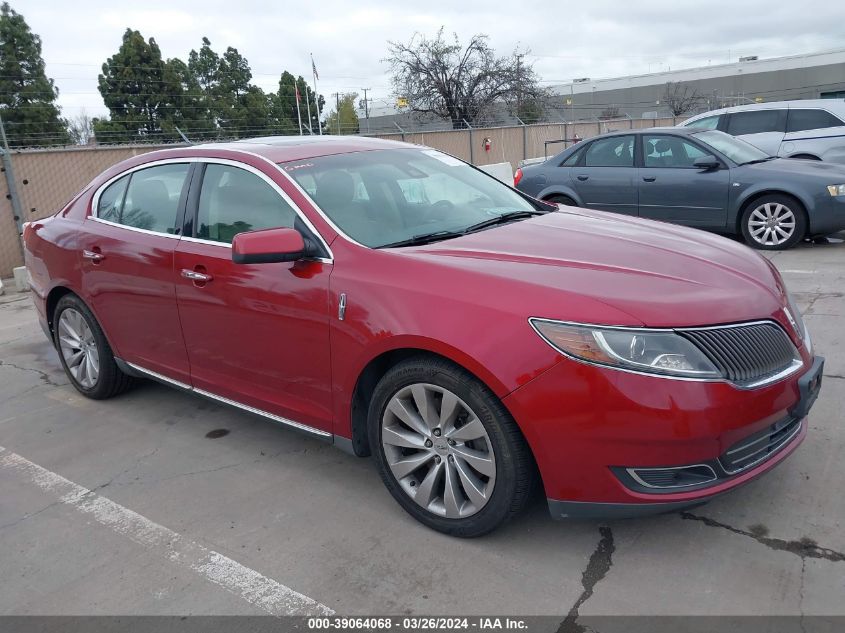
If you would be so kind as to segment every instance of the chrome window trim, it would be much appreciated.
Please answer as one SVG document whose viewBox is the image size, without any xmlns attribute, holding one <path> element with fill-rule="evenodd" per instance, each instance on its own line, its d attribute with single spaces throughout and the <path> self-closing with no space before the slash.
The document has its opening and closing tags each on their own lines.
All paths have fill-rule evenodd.
<svg viewBox="0 0 845 633">
<path fill-rule="evenodd" d="M 718 480 L 718 477 L 712 467 L 707 464 L 690 464 L 690 465 L 674 467 L 661 467 L 655 468 L 651 467 L 625 468 L 626 472 L 639 484 L 647 488 L 662 490 L 668 490 L 703 485 Z M 638 470 L 659 471 L 682 470 L 690 468 L 697 468 L 702 467 L 709 469 L 712 475 L 712 479 L 696 483 L 667 486 L 657 486 L 649 484 L 640 478 L 636 472 Z"/>
<path fill-rule="evenodd" d="M 179 240 L 182 236 L 179 234 L 172 234 L 133 227 L 91 216 L 89 216 L 89 220 L 99 223 L 127 230 L 145 234 Z"/>
<path fill-rule="evenodd" d="M 786 378 L 802 369 L 804 364 L 797 349 L 785 329 L 777 321 L 766 319 L 724 325 L 693 327 L 663 328 L 631 327 L 627 326 L 584 323 L 552 319 L 540 317 L 528 317 L 528 323 L 539 337 L 558 353 L 571 360 L 595 367 L 650 377 L 674 380 L 698 382 L 721 383 L 728 384 L 739 390 L 749 390 L 773 384 Z M 536 327 L 535 322 L 539 322 L 602 329 L 610 329 L 650 333 L 674 333 L 686 331 L 695 331 L 721 329 L 763 324 L 774 325 L 780 328 L 791 344 L 795 355 L 795 360 L 780 372 L 751 383 L 739 384 L 726 379 L 724 377 L 712 378 L 673 375 L 647 372 L 589 361 L 575 356 L 560 349 L 556 346 Z"/>
<path fill-rule="evenodd" d="M 332 438 L 334 434 L 310 426 L 239 402 L 181 382 L 133 363 L 124 361 L 130 368 L 151 378 L 179 388 L 229 405 L 299 430 L 328 439 Z"/>
<path fill-rule="evenodd" d="M 91 214 L 86 218 L 116 227 L 147 234 L 231 248 L 231 244 L 176 234 L 165 233 L 132 227 L 102 219 L 98 217 L 98 206 L 100 198 L 105 189 L 121 178 L 137 171 L 161 165 L 187 163 L 221 164 L 243 169 L 259 177 L 269 184 L 293 210 L 299 218 L 320 242 L 328 254 L 328 258 L 314 258 L 314 260 L 326 263 L 333 263 L 334 259 L 333 252 L 325 239 L 302 210 L 288 195 L 284 190 L 265 173 L 254 167 L 240 161 L 224 158 L 202 157 L 192 157 L 160 159 L 141 164 L 121 172 L 108 180 L 99 187 L 92 198 Z M 278 165 L 258 154 L 242 150 L 229 150 L 260 158 L 285 175 L 286 179 L 294 184 L 298 190 L 311 200 L 305 193 Z M 321 216 L 325 217 L 324 213 L 318 209 Z M 330 221 L 329 223 L 342 234 Z"/>
</svg>

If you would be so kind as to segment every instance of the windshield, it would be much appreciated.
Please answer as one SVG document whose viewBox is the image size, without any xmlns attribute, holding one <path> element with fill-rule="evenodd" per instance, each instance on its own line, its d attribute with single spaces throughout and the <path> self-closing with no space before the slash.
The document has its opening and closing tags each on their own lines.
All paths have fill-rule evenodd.
<svg viewBox="0 0 845 633">
<path fill-rule="evenodd" d="M 768 158 L 768 154 L 763 152 L 751 144 L 720 131 L 709 130 L 700 132 L 694 134 L 695 137 L 729 158 L 738 164 L 761 160 Z"/>
<path fill-rule="evenodd" d="M 340 229 L 357 242 L 375 248 L 409 240 L 433 233 L 441 234 L 444 239 L 475 225 L 515 212 L 537 213 L 537 207 L 501 182 L 448 155 L 429 149 L 397 149 L 360 152 L 312 158 L 280 164 Z"/>
</svg>

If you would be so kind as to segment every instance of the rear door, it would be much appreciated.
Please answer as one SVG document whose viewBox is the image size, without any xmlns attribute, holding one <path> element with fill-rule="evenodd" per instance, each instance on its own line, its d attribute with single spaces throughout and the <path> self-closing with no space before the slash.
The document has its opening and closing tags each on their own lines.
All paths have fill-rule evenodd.
<svg viewBox="0 0 845 633">
<path fill-rule="evenodd" d="M 115 354 L 125 361 L 184 383 L 189 383 L 188 361 L 177 310 L 174 277 L 174 252 L 179 241 L 180 213 L 185 203 L 193 163 L 177 160 L 141 167 L 107 184 L 94 195 L 91 215 L 84 221 L 79 240 L 83 291 L 115 350 Z"/>
<path fill-rule="evenodd" d="M 729 113 L 727 123 L 727 133 L 741 138 L 757 147 L 771 156 L 777 156 L 786 131 L 787 109 L 771 109 L 749 110 Z"/>
<path fill-rule="evenodd" d="M 577 165 L 571 169 L 572 182 L 585 207 L 610 211 L 630 215 L 637 215 L 637 171 L 634 165 L 635 135 L 622 135 L 601 138 L 591 142 L 580 154 L 580 159 Z"/>
<path fill-rule="evenodd" d="M 790 107 L 787 118 L 787 128 L 780 155 L 791 156 L 804 153 L 821 159 L 830 148 L 838 148 L 845 144 L 845 123 L 840 118 L 828 111 L 820 108 L 812 108 Z"/>
<path fill-rule="evenodd" d="M 181 240 L 175 254 L 178 305 L 191 367 L 191 377 L 194 388 L 208 395 L 313 429 L 331 432 L 331 370 L 329 352 L 328 284 L 333 263 L 328 259 L 284 263 L 234 264 L 231 255 L 231 240 L 237 233 L 266 228 L 293 227 L 319 243 L 319 238 L 304 224 L 293 203 L 279 184 L 258 169 L 233 161 L 201 162 L 189 196 L 187 229 L 192 235 Z"/>
<path fill-rule="evenodd" d="M 639 216 L 698 227 L 722 228 L 726 225 L 729 190 L 729 170 L 725 165 L 715 170 L 696 169 L 693 164 L 696 159 L 709 154 L 703 147 L 684 137 L 665 134 L 642 134 L 642 165 L 639 169 Z"/>
</svg>

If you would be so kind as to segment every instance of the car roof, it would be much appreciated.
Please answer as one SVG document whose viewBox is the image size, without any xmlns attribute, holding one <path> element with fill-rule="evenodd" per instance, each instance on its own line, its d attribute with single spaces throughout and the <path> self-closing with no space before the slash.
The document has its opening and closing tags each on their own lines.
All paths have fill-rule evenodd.
<svg viewBox="0 0 845 633">
<path fill-rule="evenodd" d="M 191 146 L 197 149 L 219 149 L 252 153 L 277 163 L 337 154 L 388 149 L 404 149 L 416 147 L 410 144 L 397 141 L 368 137 L 352 136 L 317 135 L 318 136 L 272 136 L 251 138 L 219 143 L 208 143 Z"/>
<path fill-rule="evenodd" d="M 685 121 L 697 120 L 706 117 L 732 112 L 736 112 L 771 109 L 794 108 L 819 108 L 837 111 L 841 111 L 845 110 L 845 99 L 813 99 L 781 101 L 744 104 L 711 110 L 695 115 Z"/>
</svg>

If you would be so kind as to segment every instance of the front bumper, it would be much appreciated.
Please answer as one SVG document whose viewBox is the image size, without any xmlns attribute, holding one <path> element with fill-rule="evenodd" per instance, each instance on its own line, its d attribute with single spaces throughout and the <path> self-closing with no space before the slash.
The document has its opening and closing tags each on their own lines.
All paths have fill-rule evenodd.
<svg viewBox="0 0 845 633">
<path fill-rule="evenodd" d="M 807 424 L 805 418 L 819 391 L 824 359 L 806 359 L 804 372 L 759 389 L 741 390 L 727 383 L 672 380 L 632 374 L 564 361 L 504 399 L 532 448 L 543 479 L 551 513 L 556 518 L 619 518 L 672 511 L 704 503 L 767 472 L 791 454 L 805 437 Z M 710 464 L 716 477 L 705 484 L 653 490 L 640 486 L 624 474 L 629 468 L 662 469 Z M 726 455 L 768 433 L 782 438 L 758 459 L 754 457 L 739 467 L 728 466 Z"/>
</svg>

